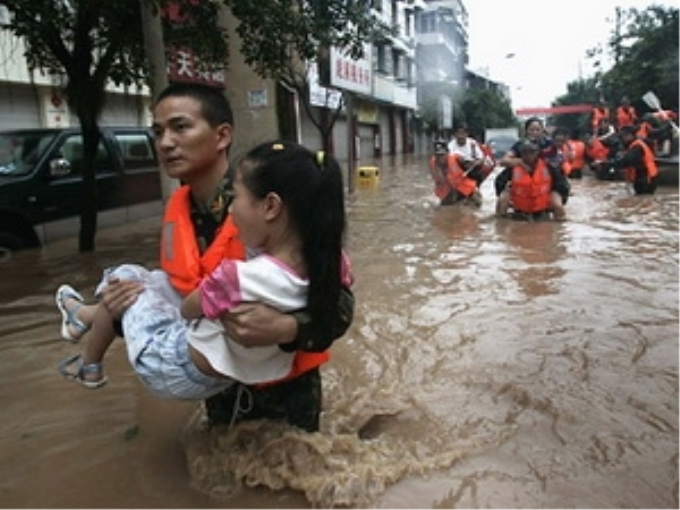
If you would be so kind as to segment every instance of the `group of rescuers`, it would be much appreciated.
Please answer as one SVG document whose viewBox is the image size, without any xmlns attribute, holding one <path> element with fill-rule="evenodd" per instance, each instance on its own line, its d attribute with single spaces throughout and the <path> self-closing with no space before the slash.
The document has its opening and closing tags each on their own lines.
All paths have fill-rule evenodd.
<svg viewBox="0 0 680 510">
<path fill-rule="evenodd" d="M 581 179 L 583 168 L 587 165 L 594 171 L 615 173 L 621 171 L 637 195 L 655 193 L 659 171 L 654 157 L 659 151 L 659 133 L 667 133 L 671 125 L 668 113 L 660 118 L 662 129 L 649 115 L 638 118 L 625 97 L 618 108 L 615 121 L 611 124 L 608 112 L 601 116 L 598 108 L 593 109 L 592 131 L 581 137 L 573 137 L 567 128 L 557 127 L 549 137 L 542 119 L 535 116 L 524 122 L 524 137 L 514 143 L 507 153 L 496 161 L 489 147 L 470 137 L 465 125 L 455 127 L 450 143 L 440 139 L 434 143 L 434 153 L 429 162 L 430 174 L 434 182 L 434 191 L 441 204 L 469 203 L 477 206 L 481 205 L 480 185 L 497 165 L 503 169 L 494 178 L 496 197 L 496 214 L 501 217 L 512 217 L 520 219 L 552 219 L 560 221 L 565 219 L 565 208 L 570 192 L 570 179 Z"/>
</svg>

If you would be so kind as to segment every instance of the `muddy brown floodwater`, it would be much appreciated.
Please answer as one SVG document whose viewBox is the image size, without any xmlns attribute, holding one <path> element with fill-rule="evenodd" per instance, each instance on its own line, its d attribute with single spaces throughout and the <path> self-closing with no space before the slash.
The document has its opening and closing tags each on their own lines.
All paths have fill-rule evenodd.
<svg viewBox="0 0 680 510">
<path fill-rule="evenodd" d="M 103 268 L 122 261 L 156 264 L 158 218 L 99 233 L 96 254 L 77 254 L 74 238 L 55 242 L 42 250 L 21 253 L 0 263 L 0 503 L 3 507 L 266 508 L 320 507 L 456 508 L 563 507 L 678 508 L 678 188 L 660 188 L 654 197 L 631 197 L 622 183 L 597 181 L 589 175 L 574 183 L 565 223 L 526 223 L 494 219 L 492 180 L 483 183 L 483 208 L 437 207 L 423 161 L 382 160 L 379 185 L 360 189 L 348 197 L 348 246 L 356 278 L 357 315 L 348 334 L 332 348 L 332 361 L 324 367 L 325 412 L 320 434 L 306 434 L 272 423 L 250 423 L 230 431 L 204 429 L 200 404 L 160 401 L 146 393 L 128 367 L 122 343 L 115 344 L 107 363 L 110 384 L 94 392 L 63 380 L 56 371 L 57 362 L 78 348 L 59 339 L 59 316 L 52 299 L 58 284 L 69 281 L 90 296 Z"/>
</svg>

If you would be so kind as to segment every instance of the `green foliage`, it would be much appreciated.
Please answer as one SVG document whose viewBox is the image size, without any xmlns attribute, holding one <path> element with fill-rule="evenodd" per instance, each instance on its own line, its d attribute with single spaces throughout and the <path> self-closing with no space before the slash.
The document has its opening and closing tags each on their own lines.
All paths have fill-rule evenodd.
<svg viewBox="0 0 680 510">
<path fill-rule="evenodd" d="M 219 26 L 218 21 L 220 6 L 217 1 L 177 0 L 145 0 L 148 4 L 158 7 L 166 7 L 171 4 L 183 21 L 174 22 L 167 17 L 162 17 L 164 38 L 167 50 L 173 47 L 179 47 L 190 48 L 207 69 L 216 66 L 223 67 L 227 65 L 229 52 L 227 31 Z"/>
<path fill-rule="evenodd" d="M 141 80 L 144 58 L 140 35 L 141 27 L 139 2 L 135 0 L 125 0 L 117 2 L 80 1 L 64 2 L 45 0 L 5 2 L 13 14 L 11 24 L 2 28 L 24 39 L 26 43 L 26 56 L 29 67 L 50 73 L 65 74 L 70 77 L 85 73 L 92 76 L 104 75 L 121 84 L 130 84 Z"/>
<path fill-rule="evenodd" d="M 609 53 L 613 56 L 614 63 L 610 69 L 604 70 L 600 68 L 594 77 L 568 83 L 568 93 L 558 98 L 555 104 L 562 105 L 585 103 L 595 103 L 602 97 L 611 109 L 616 107 L 623 96 L 628 96 L 633 104 L 639 112 L 649 111 L 649 107 L 641 99 L 646 92 L 653 91 L 659 98 L 664 108 L 678 110 L 678 36 L 679 32 L 678 17 L 678 9 L 654 5 L 644 10 L 630 9 L 626 11 L 618 9 L 615 24 L 608 42 Z M 555 117 L 552 122 L 575 129 L 584 130 L 588 125 L 588 116 L 561 115 Z M 588 57 L 597 59 L 597 63 L 601 65 L 604 51 L 601 47 L 588 51 Z"/>
<path fill-rule="evenodd" d="M 65 75 L 67 79 L 67 91 L 76 92 L 68 97 L 71 105 L 77 113 L 79 102 L 89 102 L 95 98 L 80 93 L 85 85 L 103 90 L 107 81 L 126 86 L 145 84 L 149 69 L 144 51 L 140 4 L 140 0 L 117 0 L 113 2 L 103 2 L 99 0 L 30 0 L 0 0 L 13 13 L 10 24 L 1 28 L 23 38 L 26 44 L 25 56 L 30 68 L 54 74 Z M 175 0 L 179 16 L 188 15 L 191 23 L 172 24 L 166 19 L 165 24 L 168 46 L 189 46 L 204 61 L 224 63 L 227 51 L 226 35 L 215 23 L 219 6 L 213 2 L 196 2 L 189 0 Z M 156 9 L 166 8 L 170 0 L 145 0 Z M 90 104 L 86 106 L 98 112 L 102 105 Z"/>
<path fill-rule="evenodd" d="M 503 128 L 517 125 L 517 121 L 509 101 L 492 90 L 484 89 L 471 89 L 464 93 L 460 107 L 463 113 L 461 120 L 467 124 L 469 132 L 479 139 L 483 136 L 485 128 Z"/>
<path fill-rule="evenodd" d="M 596 104 L 600 97 L 599 80 L 593 77 L 572 82 L 567 85 L 567 94 L 561 96 L 554 102 L 554 106 L 563 106 L 579 104 Z M 590 113 L 579 113 L 577 114 L 562 114 L 553 116 L 548 119 L 547 124 L 552 125 L 557 125 L 568 128 L 574 136 L 580 136 L 590 130 Z"/>
<path fill-rule="evenodd" d="M 469 133 L 480 139 L 487 128 L 516 126 L 517 121 L 509 101 L 494 91 L 487 89 L 476 88 L 463 90 L 459 86 L 445 82 L 434 82 L 420 85 L 419 116 L 421 125 L 426 132 L 441 134 L 441 97 L 445 96 L 450 99 L 453 107 L 453 121 L 454 127 L 459 124 L 467 125 Z"/>
<path fill-rule="evenodd" d="M 602 89 L 604 96 L 609 102 L 618 103 L 623 95 L 627 95 L 633 101 L 639 101 L 643 94 L 650 90 L 654 91 L 666 108 L 678 109 L 678 9 L 652 6 L 642 12 L 632 8 L 629 12 L 631 21 L 621 33 L 620 38 L 614 37 L 610 40 L 610 49 L 618 51 L 618 60 L 613 67 L 602 76 Z"/>
<path fill-rule="evenodd" d="M 392 30 L 384 24 L 368 9 L 366 1 L 328 0 L 223 0 L 239 21 L 237 32 L 242 39 L 240 51 L 245 61 L 263 78 L 283 79 L 291 83 L 290 64 L 317 60 L 321 51 L 332 46 L 342 49 L 354 58 L 363 57 L 364 43 L 381 40 L 392 34 Z"/>
</svg>

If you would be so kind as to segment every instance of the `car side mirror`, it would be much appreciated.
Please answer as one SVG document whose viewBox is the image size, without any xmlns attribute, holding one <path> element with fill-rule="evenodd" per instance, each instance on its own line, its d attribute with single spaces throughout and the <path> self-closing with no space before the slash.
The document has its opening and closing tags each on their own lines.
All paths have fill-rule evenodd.
<svg viewBox="0 0 680 510">
<path fill-rule="evenodd" d="M 69 175 L 71 172 L 71 164 L 68 160 L 60 157 L 50 160 L 49 164 L 50 168 L 50 175 L 53 177 L 57 177 Z"/>
</svg>

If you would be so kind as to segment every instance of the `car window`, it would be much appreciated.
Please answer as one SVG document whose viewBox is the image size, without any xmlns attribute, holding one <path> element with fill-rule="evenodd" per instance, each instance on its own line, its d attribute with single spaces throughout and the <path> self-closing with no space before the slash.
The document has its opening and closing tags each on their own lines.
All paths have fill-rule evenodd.
<svg viewBox="0 0 680 510">
<path fill-rule="evenodd" d="M 70 163 L 71 170 L 69 176 L 78 175 L 82 175 L 84 166 L 84 151 L 82 135 L 71 135 L 66 138 L 59 150 L 58 156 L 66 160 Z M 95 173 L 103 173 L 112 171 L 115 167 L 111 157 L 102 139 L 100 139 L 94 163 Z"/>
<path fill-rule="evenodd" d="M 41 158 L 53 139 L 55 135 L 54 133 L 17 133 L 7 132 L 5 133 L 0 133 L 0 175 L 18 175 L 30 172 L 35 165 Z"/>
<path fill-rule="evenodd" d="M 123 165 L 126 170 L 132 170 L 152 167 L 156 166 L 156 161 L 154 149 L 150 138 L 145 132 L 135 133 L 119 133 L 113 133 L 123 161 Z"/>
</svg>

